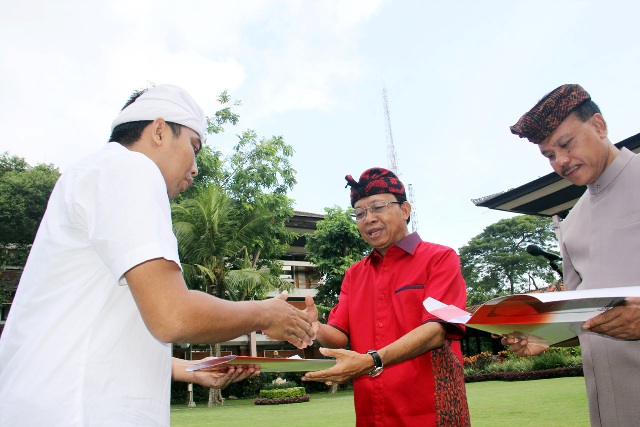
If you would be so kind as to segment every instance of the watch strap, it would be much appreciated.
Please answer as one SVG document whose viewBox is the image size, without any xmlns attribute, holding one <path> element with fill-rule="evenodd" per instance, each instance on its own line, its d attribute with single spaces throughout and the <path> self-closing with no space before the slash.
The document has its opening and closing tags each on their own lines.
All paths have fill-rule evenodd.
<svg viewBox="0 0 640 427">
<path fill-rule="evenodd" d="M 383 368 L 383 363 L 380 356 L 379 355 L 376 350 L 368 350 L 366 353 L 372 356 L 372 357 L 374 361 L 374 370 L 376 369 Z"/>
</svg>

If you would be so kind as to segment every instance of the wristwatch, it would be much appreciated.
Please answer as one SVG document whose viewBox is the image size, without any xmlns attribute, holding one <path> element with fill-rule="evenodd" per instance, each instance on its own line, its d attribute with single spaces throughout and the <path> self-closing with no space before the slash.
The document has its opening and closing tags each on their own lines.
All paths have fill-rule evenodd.
<svg viewBox="0 0 640 427">
<path fill-rule="evenodd" d="M 373 378 L 376 377 L 382 373 L 384 368 L 383 369 L 383 364 L 381 359 L 377 351 L 373 350 L 368 350 L 366 353 L 372 356 L 372 357 L 374 361 L 374 368 L 370 373 L 369 371 L 369 376 Z"/>
</svg>

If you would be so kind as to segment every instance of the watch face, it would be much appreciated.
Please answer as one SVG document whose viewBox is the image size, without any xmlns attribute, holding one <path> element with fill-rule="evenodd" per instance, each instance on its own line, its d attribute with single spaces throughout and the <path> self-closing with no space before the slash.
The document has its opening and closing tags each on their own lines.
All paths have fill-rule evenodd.
<svg viewBox="0 0 640 427">
<path fill-rule="evenodd" d="M 382 373 L 383 371 L 383 367 L 377 367 L 369 373 L 370 377 L 376 377 Z"/>
</svg>

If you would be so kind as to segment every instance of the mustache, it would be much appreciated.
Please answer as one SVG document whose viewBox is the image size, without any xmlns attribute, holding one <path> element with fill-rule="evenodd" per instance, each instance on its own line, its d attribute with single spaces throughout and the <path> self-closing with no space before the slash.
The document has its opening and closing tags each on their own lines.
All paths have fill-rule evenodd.
<svg viewBox="0 0 640 427">
<path fill-rule="evenodd" d="M 561 175 L 564 177 L 565 176 L 571 171 L 575 169 L 581 165 L 568 165 L 570 166 L 566 166 L 562 167 L 561 171 Z"/>
</svg>

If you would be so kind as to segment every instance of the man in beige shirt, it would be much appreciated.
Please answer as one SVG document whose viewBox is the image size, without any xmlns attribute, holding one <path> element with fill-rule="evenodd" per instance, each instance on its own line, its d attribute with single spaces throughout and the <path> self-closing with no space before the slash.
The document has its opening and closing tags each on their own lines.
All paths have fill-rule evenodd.
<svg viewBox="0 0 640 427">
<path fill-rule="evenodd" d="M 588 188 L 560 226 L 560 246 L 563 257 L 564 284 L 567 290 L 633 286 L 640 285 L 640 209 L 640 157 L 625 148 L 618 150 L 608 139 L 606 123 L 598 107 L 580 85 L 571 84 L 558 87 L 543 98 L 510 129 L 513 133 L 538 145 L 541 153 L 548 158 L 554 171 L 574 184 Z M 629 298 L 624 303 L 585 322 L 579 338 L 582 350 L 584 375 L 588 394 L 591 426 L 636 426 L 640 421 L 640 398 L 637 391 L 640 377 L 640 300 Z M 501 341 L 519 356 L 539 354 L 543 349 L 510 334 Z"/>
</svg>

